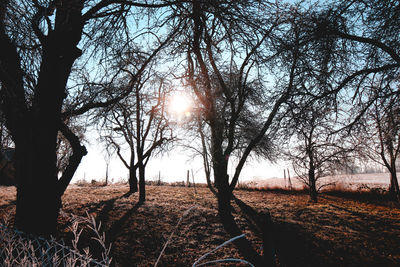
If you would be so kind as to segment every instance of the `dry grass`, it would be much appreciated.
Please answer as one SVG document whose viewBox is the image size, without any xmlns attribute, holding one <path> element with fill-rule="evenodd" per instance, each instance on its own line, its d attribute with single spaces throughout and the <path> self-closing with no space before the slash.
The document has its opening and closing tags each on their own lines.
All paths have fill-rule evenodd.
<svg viewBox="0 0 400 267">
<path fill-rule="evenodd" d="M 174 234 L 160 259 L 159 266 L 190 266 L 203 255 L 229 239 L 219 221 L 214 197 L 207 188 L 198 187 L 195 195 L 193 188 L 162 186 L 147 186 L 147 201 L 142 205 L 137 205 L 137 194 L 126 198 L 122 197 L 128 190 L 127 185 L 113 185 L 105 187 L 70 187 L 63 198 L 63 208 L 65 212 L 83 215 L 88 212 L 102 222 L 102 227 L 106 232 L 107 242 L 113 242 L 111 255 L 118 266 L 152 266 L 156 261 L 164 245 L 174 230 Z M 281 266 L 396 266 L 400 261 L 400 207 L 395 204 L 383 204 L 373 201 L 363 202 L 353 199 L 323 194 L 317 204 L 309 203 L 307 194 L 240 190 L 235 192 L 236 196 L 260 212 L 270 211 L 274 222 L 274 230 L 277 249 L 277 260 Z M 247 237 L 252 240 L 257 250 L 261 249 L 261 240 L 235 205 L 235 219 Z M 3 187 L 0 190 L 0 213 L 15 212 L 15 189 Z M 231 257 L 241 258 L 234 246 L 229 244 L 206 258 L 210 260 Z M 71 234 L 68 228 L 70 222 L 60 217 L 59 225 L 60 237 L 71 238 Z M 196 206 L 180 223 L 176 230 L 175 227 L 185 211 L 194 205 Z"/>
<path fill-rule="evenodd" d="M 42 266 L 87 267 L 91 266 L 95 267 L 104 267 L 111 266 L 112 259 L 110 256 L 111 245 L 106 245 L 105 234 L 100 232 L 100 228 L 93 216 L 83 217 L 62 213 L 61 216 L 66 217 L 71 223 L 69 229 L 74 237 L 70 241 L 72 246 L 66 246 L 62 240 L 57 240 L 53 238 L 47 239 L 31 235 L 27 235 L 22 232 L 14 230 L 9 223 L 9 214 L 5 214 L 1 219 L 0 223 L 0 260 L 1 266 L 7 267 L 18 266 Z M 94 258 L 91 252 L 91 247 L 88 246 L 83 248 L 79 245 L 82 243 L 80 239 L 81 235 L 84 230 L 89 230 L 93 233 L 91 240 L 97 242 L 97 252 L 101 253 L 101 258 Z"/>
</svg>

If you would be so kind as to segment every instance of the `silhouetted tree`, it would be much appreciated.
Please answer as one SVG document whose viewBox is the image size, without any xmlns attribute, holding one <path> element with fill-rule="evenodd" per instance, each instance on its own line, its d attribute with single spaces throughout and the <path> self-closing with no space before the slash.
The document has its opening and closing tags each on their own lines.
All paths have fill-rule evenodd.
<svg viewBox="0 0 400 267">
<path fill-rule="evenodd" d="M 373 84 L 370 89 L 371 91 L 371 97 L 375 100 L 371 108 L 367 111 L 366 116 L 358 125 L 357 130 L 354 135 L 358 143 L 362 144 L 362 148 L 361 152 L 363 156 L 386 167 L 390 174 L 390 184 L 389 191 L 395 201 L 400 201 L 400 195 L 396 164 L 400 154 L 400 95 L 399 86 L 396 82 L 393 84 Z M 378 98 L 376 95 L 382 95 Z M 380 86 L 385 85 L 384 88 Z"/>
<path fill-rule="evenodd" d="M 94 108 L 110 105 L 123 98 L 128 92 L 116 91 L 113 95 L 106 97 L 99 92 L 105 87 L 93 82 L 83 86 L 71 79 L 70 72 L 79 73 L 79 66 L 89 66 L 86 62 L 98 58 L 111 60 L 112 50 L 117 54 L 125 44 L 136 42 L 130 35 L 135 33 L 135 24 L 127 25 L 128 18 L 138 14 L 142 18 L 147 14 L 146 10 L 166 6 L 169 2 L 125 1 L 115 1 L 99 0 L 95 1 L 73 0 L 48 1 L 6 0 L 0 2 L 0 46 L 2 50 L 0 57 L 1 107 L 6 120 L 6 124 L 15 145 L 15 163 L 18 186 L 15 224 L 18 228 L 31 233 L 48 234 L 55 230 L 59 210 L 61 206 L 61 198 L 82 158 L 87 153 L 85 147 L 81 145 L 79 138 L 63 121 L 69 117 L 80 115 Z M 56 156 L 57 137 L 59 131 L 71 145 L 73 153 L 69 159 L 69 163 L 60 179 L 57 178 Z M 162 39 L 158 37 L 147 54 L 142 67 L 138 68 L 140 73 L 165 43 Z M 88 53 L 81 57 L 83 50 Z M 103 77 L 113 78 L 103 73 Z"/>
<path fill-rule="evenodd" d="M 166 116 L 166 96 L 168 92 L 167 88 L 168 86 L 162 78 L 157 78 L 155 73 L 146 73 L 135 81 L 127 79 L 128 83 L 133 87 L 132 94 L 105 111 L 100 111 L 100 118 L 103 120 L 99 126 L 102 132 L 102 137 L 106 142 L 110 149 L 114 149 L 124 165 L 129 171 L 129 183 L 130 189 L 129 193 L 133 193 L 138 191 L 138 186 L 137 171 L 139 175 L 139 201 L 145 202 L 145 168 L 151 156 L 165 149 L 167 144 L 174 140 L 173 134 Z M 127 144 L 130 159 L 126 160 L 120 148 Z M 137 79 L 134 75 L 131 79 Z"/>
<path fill-rule="evenodd" d="M 270 157 L 271 143 L 269 133 L 281 108 L 292 93 L 296 74 L 297 56 L 296 41 L 283 51 L 274 51 L 274 45 L 265 45 L 279 40 L 274 38 L 285 26 L 279 27 L 284 20 L 275 10 L 268 14 L 264 14 L 269 4 L 264 5 L 254 1 L 243 3 L 232 1 L 215 2 L 192 1 L 190 5 L 185 6 L 185 23 L 190 29 L 181 36 L 186 40 L 180 48 L 187 57 L 186 82 L 197 98 L 199 116 L 205 124 L 200 123 L 198 128 L 202 143 L 202 155 L 210 158 L 210 163 L 206 166 L 211 166 L 215 184 L 219 215 L 226 231 L 232 236 L 242 234 L 232 215 L 231 201 L 235 187 L 242 169 L 251 152 L 258 152 Z M 258 266 L 272 265 L 274 256 L 272 245 L 272 233 L 265 233 L 269 239 L 264 245 L 264 259 L 255 251 L 249 241 L 245 239 L 236 240 L 235 244 L 244 257 Z M 287 78 L 269 92 L 264 80 L 266 76 L 275 74 L 268 71 L 268 67 L 280 63 L 277 59 L 273 64 L 267 56 L 282 53 L 293 61 L 289 66 L 278 65 Z M 236 157 L 238 162 L 233 176 L 229 177 L 227 172 L 230 157 Z M 208 154 L 206 141 L 209 137 L 210 149 Z"/>
<path fill-rule="evenodd" d="M 288 117 L 293 128 L 294 141 L 293 138 L 289 144 L 288 155 L 288 159 L 292 162 L 293 168 L 298 177 L 308 188 L 311 201 L 316 202 L 318 193 L 323 187 L 333 185 L 330 183 L 317 183 L 321 177 L 333 174 L 335 170 L 354 161 L 354 155 L 351 153 L 354 149 L 351 142 L 344 137 L 347 137 L 337 130 L 341 124 L 338 119 L 339 115 L 332 108 L 332 106 L 325 102 L 321 105 L 315 103 L 311 106 L 303 107 L 299 110 L 291 109 L 292 116 Z"/>
</svg>

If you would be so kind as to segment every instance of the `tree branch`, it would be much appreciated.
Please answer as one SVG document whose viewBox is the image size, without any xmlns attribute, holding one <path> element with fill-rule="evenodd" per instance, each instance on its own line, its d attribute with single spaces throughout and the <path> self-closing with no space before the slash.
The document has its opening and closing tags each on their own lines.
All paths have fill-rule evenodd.
<svg viewBox="0 0 400 267">
<path fill-rule="evenodd" d="M 73 153 L 69 159 L 69 162 L 61 177 L 58 181 L 58 195 L 61 196 L 63 195 L 73 177 L 73 176 L 81 161 L 81 160 L 87 153 L 85 146 L 81 145 L 79 138 L 70 130 L 66 124 L 62 122 L 60 125 L 60 131 L 68 141 L 73 149 Z"/>
</svg>

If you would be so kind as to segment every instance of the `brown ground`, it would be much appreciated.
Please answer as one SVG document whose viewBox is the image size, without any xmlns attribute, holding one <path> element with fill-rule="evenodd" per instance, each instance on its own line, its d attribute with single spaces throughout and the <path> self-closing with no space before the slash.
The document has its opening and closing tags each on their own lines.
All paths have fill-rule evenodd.
<svg viewBox="0 0 400 267">
<path fill-rule="evenodd" d="M 196 206 L 182 221 L 175 233 L 162 258 L 159 266 L 191 266 L 194 261 L 229 238 L 220 224 L 216 209 L 216 201 L 207 188 L 197 188 L 197 195 L 192 188 L 161 186 L 147 186 L 147 203 L 137 206 L 137 195 L 126 198 L 122 197 L 127 190 L 126 185 L 114 185 L 106 187 L 82 187 L 72 186 L 63 197 L 64 212 L 82 215 L 87 211 L 101 221 L 108 240 L 112 242 L 112 256 L 117 266 L 153 266 L 163 246 L 185 211 L 192 206 Z M 270 211 L 274 222 L 277 262 L 282 266 L 400 266 L 400 210 L 399 205 L 371 203 L 323 195 L 317 204 L 309 203 L 307 195 L 253 191 L 235 191 L 236 196 L 258 211 Z M 0 187 L 0 215 L 15 212 L 15 189 L 10 187 Z M 261 242 L 235 205 L 235 214 L 238 224 L 257 249 L 261 248 Z M 233 245 L 229 244 L 211 255 L 207 260 L 213 260 L 228 257 L 240 257 Z M 67 228 L 69 221 L 61 218 L 59 225 L 61 236 L 68 238 Z"/>
</svg>

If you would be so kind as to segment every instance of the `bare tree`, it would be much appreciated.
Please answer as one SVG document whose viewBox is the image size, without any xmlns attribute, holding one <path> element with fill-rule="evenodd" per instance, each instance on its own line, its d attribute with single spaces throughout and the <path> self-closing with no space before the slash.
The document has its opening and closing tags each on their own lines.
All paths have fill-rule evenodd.
<svg viewBox="0 0 400 267">
<path fill-rule="evenodd" d="M 358 130 L 355 134 L 357 142 L 363 145 L 362 154 L 365 157 L 386 167 L 390 174 L 390 184 L 389 191 L 394 200 L 400 201 L 399 181 L 398 183 L 396 160 L 398 160 L 400 153 L 400 100 L 399 85 L 396 83 L 382 87 L 382 84 L 373 84 L 371 90 L 371 95 L 375 100 L 372 106 L 367 112 L 366 117 L 359 124 Z M 377 94 L 384 96 L 380 97 L 376 97 Z"/>
<path fill-rule="evenodd" d="M 61 132 L 59 132 L 57 138 L 57 144 L 56 148 L 57 154 L 57 168 L 58 174 L 62 174 L 65 171 L 69 164 L 69 159 L 73 154 L 73 150 L 68 140 Z M 69 119 L 64 122 L 69 125 L 68 126 L 74 133 L 79 139 L 80 141 L 84 141 L 85 139 L 85 131 L 86 131 L 85 127 L 81 125 L 77 122 L 72 120 L 72 118 Z"/>
<path fill-rule="evenodd" d="M 198 111 L 203 122 L 198 128 L 200 135 L 204 134 L 210 141 L 209 155 L 205 138 L 201 136 L 203 157 L 210 155 L 209 163 L 205 157 L 206 169 L 211 166 L 215 184 L 219 215 L 226 231 L 232 236 L 238 236 L 241 232 L 231 213 L 231 199 L 242 169 L 251 152 L 258 152 L 270 157 L 270 133 L 281 108 L 293 92 L 296 74 L 297 50 L 294 43 L 287 48 L 285 56 L 292 59 L 292 64 L 288 66 L 280 65 L 287 78 L 269 92 L 261 75 L 275 75 L 268 71 L 269 57 L 276 52 L 272 46 L 267 46 L 267 42 L 274 42 L 275 32 L 284 29 L 279 27 L 283 20 L 279 12 L 260 15 L 274 5 L 268 3 L 264 5 L 254 1 L 246 2 L 244 7 L 240 2 L 230 1 L 216 4 L 212 2 L 192 1 L 190 5 L 186 5 L 183 14 L 187 14 L 185 23 L 190 29 L 182 35 L 186 40 L 180 48 L 187 57 L 186 82 L 196 96 L 199 105 Z M 271 246 L 272 235 L 265 233 L 268 237 L 264 245 L 264 259 L 255 251 L 249 241 L 245 239 L 236 240 L 235 243 L 244 257 L 258 266 L 273 265 L 274 252 Z M 238 162 L 233 177 L 229 177 L 227 172 L 230 157 L 236 157 Z M 270 224 L 270 218 L 266 215 L 263 219 L 268 219 Z"/>
<path fill-rule="evenodd" d="M 206 1 L 192 1 L 191 5 L 184 6 L 185 11 L 181 14 L 191 31 L 185 32 L 184 48 L 180 47 L 187 55 L 186 79 L 196 96 L 201 107 L 202 117 L 206 123 L 210 140 L 210 154 L 215 184 L 217 191 L 219 213 L 226 230 L 232 235 L 237 235 L 240 231 L 234 223 L 230 210 L 230 200 L 243 166 L 251 153 L 260 148 L 270 148 L 274 133 L 284 123 L 283 119 L 290 109 L 287 103 L 302 103 L 302 108 L 310 105 L 315 101 L 329 98 L 335 109 L 349 98 L 349 92 L 353 94 L 352 103 L 358 102 L 363 108 L 353 120 L 357 121 L 371 105 L 370 101 L 364 102 L 364 95 L 361 89 L 376 73 L 397 71 L 399 64 L 396 54 L 387 44 L 349 36 L 349 30 L 357 33 L 357 24 L 343 25 L 354 19 L 342 20 L 343 16 L 350 16 L 355 13 L 346 13 L 350 5 L 335 2 L 333 6 L 310 7 L 306 9 L 293 7 L 286 10 L 269 3 L 263 5 L 247 2 L 245 8 L 236 2 L 225 1 L 218 7 Z M 252 90 L 248 85 L 258 80 L 265 95 L 262 110 L 247 97 Z M 253 262 L 262 265 L 263 260 L 251 250 L 245 240 L 238 240 L 236 244 L 243 255 Z M 239 159 L 233 177 L 227 176 L 228 159 L 234 155 Z M 370 57 L 371 46 L 381 48 L 386 54 L 380 60 Z M 239 120 L 242 116 L 248 118 L 248 130 L 245 139 L 240 134 L 239 125 L 245 121 Z M 267 87 L 260 73 L 268 77 L 274 77 L 273 86 Z M 265 253 L 267 262 L 272 264 L 272 254 Z M 276 14 L 265 12 L 268 8 L 277 12 Z M 263 9 L 263 15 L 257 8 Z M 250 9 L 253 15 L 246 13 Z M 340 154 L 334 150 L 333 155 Z"/>
<path fill-rule="evenodd" d="M 314 40 L 318 43 L 326 42 L 334 45 L 327 45 L 320 47 L 327 59 L 336 61 L 336 69 L 331 77 L 328 89 L 318 97 L 323 98 L 330 94 L 340 96 L 340 92 L 345 89 L 352 94 L 352 103 L 361 106 L 357 114 L 353 114 L 353 122 L 348 124 L 350 128 L 359 120 L 372 105 L 376 98 L 371 97 L 369 89 L 371 83 L 380 82 L 381 77 L 386 77 L 384 82 L 389 83 L 398 77 L 400 68 L 400 44 L 398 19 L 400 15 L 399 2 L 392 0 L 382 2 L 377 0 L 368 1 L 356 0 L 347 3 L 340 1 L 334 1 L 315 8 L 315 11 L 305 18 Z M 339 97 L 337 102 L 342 102 Z"/>
<path fill-rule="evenodd" d="M 389 90 L 398 79 L 400 68 L 400 27 L 398 21 L 400 17 L 400 10 L 398 1 L 380 1 L 376 0 L 368 1 L 355 0 L 347 3 L 340 1 L 335 1 L 325 6 L 310 16 L 312 22 L 315 26 L 315 35 L 318 40 L 329 39 L 342 44 L 342 48 L 331 49 L 327 54 L 334 55 L 341 55 L 341 66 L 345 66 L 345 71 L 335 77 L 336 81 L 329 92 L 338 93 L 347 87 L 352 95 L 352 102 L 348 103 L 357 107 L 353 113 L 351 120 L 346 127 L 349 131 L 355 129 L 358 122 L 362 124 L 363 116 L 371 116 L 370 110 L 380 110 L 383 117 L 384 110 L 390 110 L 389 105 L 393 96 L 397 94 L 396 90 Z M 383 152 L 389 167 L 390 157 L 387 153 L 387 145 Z M 370 131 L 377 126 L 369 125 L 366 131 Z M 379 148 L 379 155 L 383 148 Z M 377 113 L 375 111 L 375 123 Z M 377 85 L 380 89 L 376 90 Z M 382 117 L 377 119 L 381 121 Z"/>
<path fill-rule="evenodd" d="M 0 46 L 2 50 L 0 57 L 1 107 L 6 120 L 6 124 L 15 145 L 15 163 L 18 186 L 16 216 L 15 223 L 18 228 L 31 233 L 48 234 L 55 230 L 59 210 L 61 206 L 61 198 L 82 158 L 87 153 L 85 147 L 81 145 L 79 138 L 64 122 L 66 118 L 83 114 L 91 109 L 112 104 L 123 98 L 128 92 L 122 93 L 117 91 L 110 97 L 106 98 L 98 92 L 105 87 L 92 84 L 83 90 L 78 90 L 84 86 L 71 81 L 70 74 L 76 71 L 74 67 L 80 62 L 81 66 L 92 59 L 100 58 L 104 59 L 111 54 L 110 47 L 114 47 L 117 52 L 127 43 L 133 43 L 130 33 L 135 34 L 135 29 L 130 30 L 127 23 L 129 16 L 151 14 L 145 11 L 171 5 L 167 2 L 127 1 L 108 1 L 104 0 L 90 1 L 77 0 L 45 1 L 7 0 L 0 3 Z M 57 178 L 56 156 L 57 137 L 60 131 L 72 146 L 73 154 L 69 159 L 69 163 L 60 179 Z M 139 74 L 170 38 L 154 38 L 153 48 L 143 55 L 147 58 L 140 69 Z M 79 103 L 76 105 L 64 105 L 69 103 Z M 82 57 L 83 50 L 87 53 Z"/>
<path fill-rule="evenodd" d="M 166 116 L 166 96 L 168 93 L 168 87 L 163 78 L 157 78 L 155 73 L 147 73 L 142 76 L 135 82 L 132 94 L 127 97 L 115 105 L 110 109 L 99 112 L 103 122 L 99 125 L 102 132 L 102 137 L 106 142 L 109 148 L 114 149 L 120 160 L 129 171 L 129 183 L 130 189 L 129 193 L 133 193 L 138 191 L 138 185 L 137 172 L 139 175 L 139 202 L 145 202 L 145 168 L 151 156 L 165 149 L 168 144 L 174 140 L 173 134 Z M 128 147 L 129 161 L 123 156 L 122 148 L 126 144 Z M 135 76 L 130 79 L 136 79 Z"/>
<path fill-rule="evenodd" d="M 318 193 L 323 187 L 331 185 L 333 183 L 317 183 L 322 177 L 333 174 L 335 170 L 354 161 L 354 157 L 351 152 L 355 150 L 352 145 L 341 132 L 336 132 L 341 124 L 338 120 L 338 115 L 330 105 L 325 102 L 321 105 L 315 103 L 311 106 L 301 108 L 295 115 L 296 110 L 292 108 L 290 112 L 294 115 L 290 119 L 294 132 L 295 140 L 290 143 L 296 143 L 289 145 L 288 158 L 292 162 L 293 168 L 298 177 L 308 188 L 311 201 L 316 202 Z"/>
</svg>

